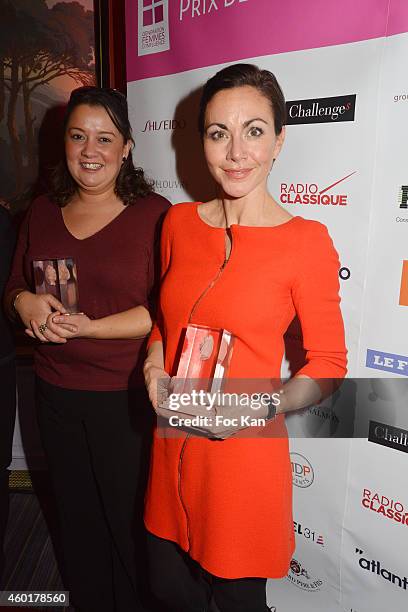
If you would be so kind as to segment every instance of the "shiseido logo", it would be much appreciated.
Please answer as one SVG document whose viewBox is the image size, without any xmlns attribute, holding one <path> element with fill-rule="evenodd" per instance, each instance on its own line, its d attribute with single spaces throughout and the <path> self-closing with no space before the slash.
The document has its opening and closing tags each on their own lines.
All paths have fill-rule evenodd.
<svg viewBox="0 0 408 612">
<path fill-rule="evenodd" d="M 399 524 L 408 526 L 408 508 L 404 507 L 403 503 L 390 497 L 384 495 L 372 490 L 364 488 L 363 490 L 361 503 L 363 507 L 374 512 L 383 517 L 394 521 Z"/>
<path fill-rule="evenodd" d="M 163 119 L 161 120 L 147 120 L 142 131 L 142 132 L 151 131 L 169 131 L 179 129 L 185 129 L 186 125 L 186 121 L 183 119 Z"/>
<path fill-rule="evenodd" d="M 402 577 L 383 567 L 380 561 L 376 560 L 370 560 L 362 556 L 365 552 L 357 547 L 354 552 L 360 556 L 358 562 L 360 568 L 370 572 L 387 581 L 393 585 L 406 591 L 408 586 L 408 580 L 406 576 Z"/>
<path fill-rule="evenodd" d="M 395 373 L 404 376 L 408 376 L 408 357 L 405 356 L 367 349 L 366 363 L 366 367 Z"/>
<path fill-rule="evenodd" d="M 290 565 L 290 569 L 287 578 L 293 585 L 303 590 L 311 592 L 316 592 L 320 590 L 324 582 L 321 579 L 313 577 L 309 572 L 300 562 L 293 558 L 291 559 Z"/>
<path fill-rule="evenodd" d="M 170 48 L 168 10 L 168 0 L 138 0 L 138 56 L 143 56 L 169 50 Z"/>
<path fill-rule="evenodd" d="M 292 469 L 292 481 L 295 486 L 302 488 L 307 488 L 313 484 L 314 478 L 314 471 L 312 466 L 308 459 L 302 455 L 295 452 L 290 453 L 290 457 Z"/>
<path fill-rule="evenodd" d="M 354 175 L 358 171 L 354 171 L 328 185 L 321 187 L 316 183 L 281 183 L 280 188 L 280 203 L 294 205 L 299 204 L 303 205 L 344 206 L 348 205 L 348 194 L 343 191 L 339 191 L 339 188 L 333 189 Z"/>
<path fill-rule="evenodd" d="M 374 421 L 369 421 L 369 429 L 368 440 L 371 442 L 404 452 L 408 453 L 408 431 L 398 427 Z"/>
<path fill-rule="evenodd" d="M 313 123 L 326 123 L 354 121 L 355 116 L 356 94 L 350 95 L 322 98 L 291 101 L 286 102 L 287 120 L 287 125 L 291 125 Z"/>
</svg>

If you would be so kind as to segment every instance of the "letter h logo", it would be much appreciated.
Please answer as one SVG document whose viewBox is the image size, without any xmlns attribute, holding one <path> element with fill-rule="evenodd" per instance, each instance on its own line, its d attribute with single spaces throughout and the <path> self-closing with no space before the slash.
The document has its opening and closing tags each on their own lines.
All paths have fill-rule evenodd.
<svg viewBox="0 0 408 612">
<path fill-rule="evenodd" d="M 169 50 L 170 48 L 168 11 L 168 0 L 138 0 L 138 56 L 143 56 Z"/>
<path fill-rule="evenodd" d="M 143 13 L 143 25 L 144 27 L 163 22 L 164 20 L 164 0 L 143 0 L 143 5 L 142 9 Z"/>
</svg>

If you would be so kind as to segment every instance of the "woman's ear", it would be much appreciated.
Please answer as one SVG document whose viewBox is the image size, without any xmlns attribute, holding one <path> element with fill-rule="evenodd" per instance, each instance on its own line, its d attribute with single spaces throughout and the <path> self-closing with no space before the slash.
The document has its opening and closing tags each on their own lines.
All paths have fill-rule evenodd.
<svg viewBox="0 0 408 612">
<path fill-rule="evenodd" d="M 276 140 L 273 155 L 273 161 L 275 161 L 279 154 L 283 145 L 285 139 L 286 133 L 286 128 L 284 125 L 279 135 L 276 138 Z"/>
</svg>

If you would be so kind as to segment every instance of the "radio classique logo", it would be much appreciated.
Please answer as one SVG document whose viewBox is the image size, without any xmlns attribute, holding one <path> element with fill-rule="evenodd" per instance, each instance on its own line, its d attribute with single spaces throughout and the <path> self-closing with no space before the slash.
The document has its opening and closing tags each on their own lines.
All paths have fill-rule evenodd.
<svg viewBox="0 0 408 612">
<path fill-rule="evenodd" d="M 354 171 L 327 186 L 320 188 L 317 183 L 281 183 L 280 188 L 280 202 L 283 204 L 288 204 L 292 205 L 299 204 L 303 205 L 344 206 L 348 205 L 348 194 L 337 190 L 334 194 L 332 189 L 352 176 L 358 171 Z"/>
<path fill-rule="evenodd" d="M 362 494 L 361 505 L 365 508 L 383 517 L 396 522 L 402 525 L 408 526 L 408 510 L 400 501 L 396 500 L 372 490 L 364 488 Z"/>
<path fill-rule="evenodd" d="M 168 10 L 168 0 L 138 0 L 138 56 L 143 56 L 169 50 L 170 44 Z"/>
</svg>

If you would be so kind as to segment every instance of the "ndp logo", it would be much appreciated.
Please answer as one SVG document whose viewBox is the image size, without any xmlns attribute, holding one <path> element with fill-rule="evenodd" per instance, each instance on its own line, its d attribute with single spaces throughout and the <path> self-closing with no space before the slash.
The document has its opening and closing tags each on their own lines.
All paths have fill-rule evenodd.
<svg viewBox="0 0 408 612">
<path fill-rule="evenodd" d="M 168 9 L 168 0 L 138 0 L 138 56 L 143 56 L 169 50 L 170 48 L 169 30 Z"/>
<path fill-rule="evenodd" d="M 292 481 L 295 486 L 302 488 L 306 488 L 312 485 L 314 481 L 314 471 L 312 466 L 308 459 L 302 455 L 293 451 L 290 455 L 292 470 Z"/>
</svg>

